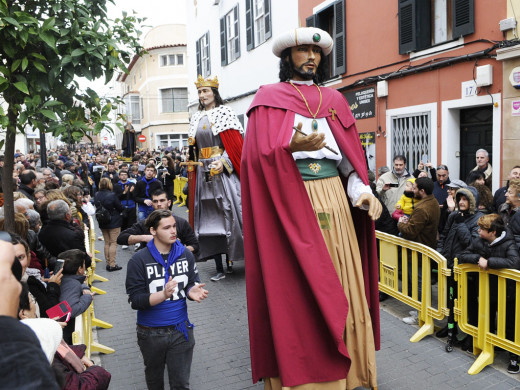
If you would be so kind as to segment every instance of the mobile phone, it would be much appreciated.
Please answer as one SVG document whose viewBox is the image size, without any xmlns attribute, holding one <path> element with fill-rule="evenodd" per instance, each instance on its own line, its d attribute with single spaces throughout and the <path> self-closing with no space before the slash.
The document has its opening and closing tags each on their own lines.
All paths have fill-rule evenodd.
<svg viewBox="0 0 520 390">
<path fill-rule="evenodd" d="M 400 186 L 399 185 L 398 183 L 389 183 L 389 186 L 392 187 L 396 188 Z"/>
<path fill-rule="evenodd" d="M 54 270 L 54 275 L 58 272 L 63 268 L 64 262 L 66 260 L 61 259 L 57 259 L 56 264 Z"/>
<path fill-rule="evenodd" d="M 423 154 L 421 158 L 421 159 L 424 165 L 425 163 L 425 166 L 428 162 L 428 156 L 425 154 Z"/>
<path fill-rule="evenodd" d="M 70 306 L 67 301 L 63 301 L 47 310 L 46 313 L 50 319 L 53 319 L 60 322 L 68 322 L 70 319 L 71 314 L 71 310 Z"/>
</svg>

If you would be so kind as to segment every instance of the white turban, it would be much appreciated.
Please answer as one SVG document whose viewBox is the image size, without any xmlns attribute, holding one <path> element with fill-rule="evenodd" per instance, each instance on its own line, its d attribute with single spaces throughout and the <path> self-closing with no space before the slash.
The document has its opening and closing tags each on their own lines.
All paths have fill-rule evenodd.
<svg viewBox="0 0 520 390">
<path fill-rule="evenodd" d="M 272 50 L 277 57 L 281 57 L 281 54 L 284 49 L 301 45 L 315 45 L 320 47 L 324 55 L 328 55 L 332 51 L 333 41 L 330 35 L 325 31 L 321 29 L 313 27 L 302 27 L 300 28 L 292 29 L 280 35 L 274 40 Z"/>
</svg>

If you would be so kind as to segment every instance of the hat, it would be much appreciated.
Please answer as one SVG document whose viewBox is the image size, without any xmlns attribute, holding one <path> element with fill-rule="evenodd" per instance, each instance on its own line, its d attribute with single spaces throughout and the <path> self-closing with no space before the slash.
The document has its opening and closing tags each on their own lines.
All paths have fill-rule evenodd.
<svg viewBox="0 0 520 390">
<path fill-rule="evenodd" d="M 333 41 L 330 35 L 326 31 L 313 27 L 302 27 L 290 30 L 278 36 L 274 41 L 272 48 L 273 53 L 278 57 L 281 57 L 281 54 L 284 49 L 301 45 L 308 45 L 310 44 L 319 46 L 322 50 L 324 55 L 328 55 L 332 51 Z"/>
<path fill-rule="evenodd" d="M 468 186 L 462 180 L 454 179 L 455 180 L 451 180 L 450 183 L 448 183 L 445 185 L 449 188 L 457 188 L 455 189 L 461 188 L 465 188 Z"/>
</svg>

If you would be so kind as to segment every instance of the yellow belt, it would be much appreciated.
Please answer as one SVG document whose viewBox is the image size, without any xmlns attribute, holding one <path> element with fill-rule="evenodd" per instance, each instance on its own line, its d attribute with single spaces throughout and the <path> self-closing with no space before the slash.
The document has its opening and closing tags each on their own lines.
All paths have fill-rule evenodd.
<svg viewBox="0 0 520 390">
<path fill-rule="evenodd" d="M 206 159 L 220 156 L 224 153 L 224 149 L 219 147 L 220 146 L 215 146 L 211 147 L 201 148 L 199 151 L 199 159 Z"/>
</svg>

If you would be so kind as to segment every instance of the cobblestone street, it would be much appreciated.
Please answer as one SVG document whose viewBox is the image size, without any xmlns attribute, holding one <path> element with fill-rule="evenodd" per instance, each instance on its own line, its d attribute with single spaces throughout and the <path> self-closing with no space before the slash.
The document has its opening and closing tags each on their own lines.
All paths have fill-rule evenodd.
<svg viewBox="0 0 520 390">
<path fill-rule="evenodd" d="M 188 306 L 190 320 L 196 325 L 195 332 L 196 344 L 191 375 L 191 386 L 193 390 L 263 389 L 263 384 L 252 385 L 250 369 L 244 263 L 235 263 L 235 273 L 218 282 L 209 281 L 215 270 L 214 262 L 198 263 L 201 280 L 206 283 L 210 294 L 208 299 L 199 304 L 189 301 Z M 486 368 L 478 375 L 471 376 L 466 373 L 475 358 L 457 349 L 450 354 L 445 353 L 443 341 L 430 336 L 417 343 L 408 341 L 418 328 L 403 323 L 399 317 L 407 313 L 408 307 L 388 298 L 382 305 L 381 316 L 382 342 L 380 351 L 376 353 L 378 369 L 378 390 L 411 389 L 520 389 L 520 378 L 504 372 L 505 353 L 498 354 L 494 365 Z M 146 389 L 142 358 L 137 345 L 135 327 L 136 313 L 128 304 L 124 284 L 127 263 L 133 252 L 133 247 L 123 250 L 118 247 L 117 263 L 124 267 L 122 271 L 109 273 L 104 270 L 104 262 L 99 263 L 98 273 L 111 279 L 106 283 L 96 283 L 97 287 L 104 289 L 108 294 L 95 297 L 95 316 L 114 325 L 114 329 L 98 329 L 97 335 L 99 343 L 115 348 L 115 354 L 101 356 L 102 365 L 112 374 L 111 389 Z M 187 218 L 186 209 L 174 207 L 176 213 Z M 96 247 L 101 250 L 104 242 L 96 241 Z M 96 256 L 102 259 L 101 253 Z"/>
</svg>

